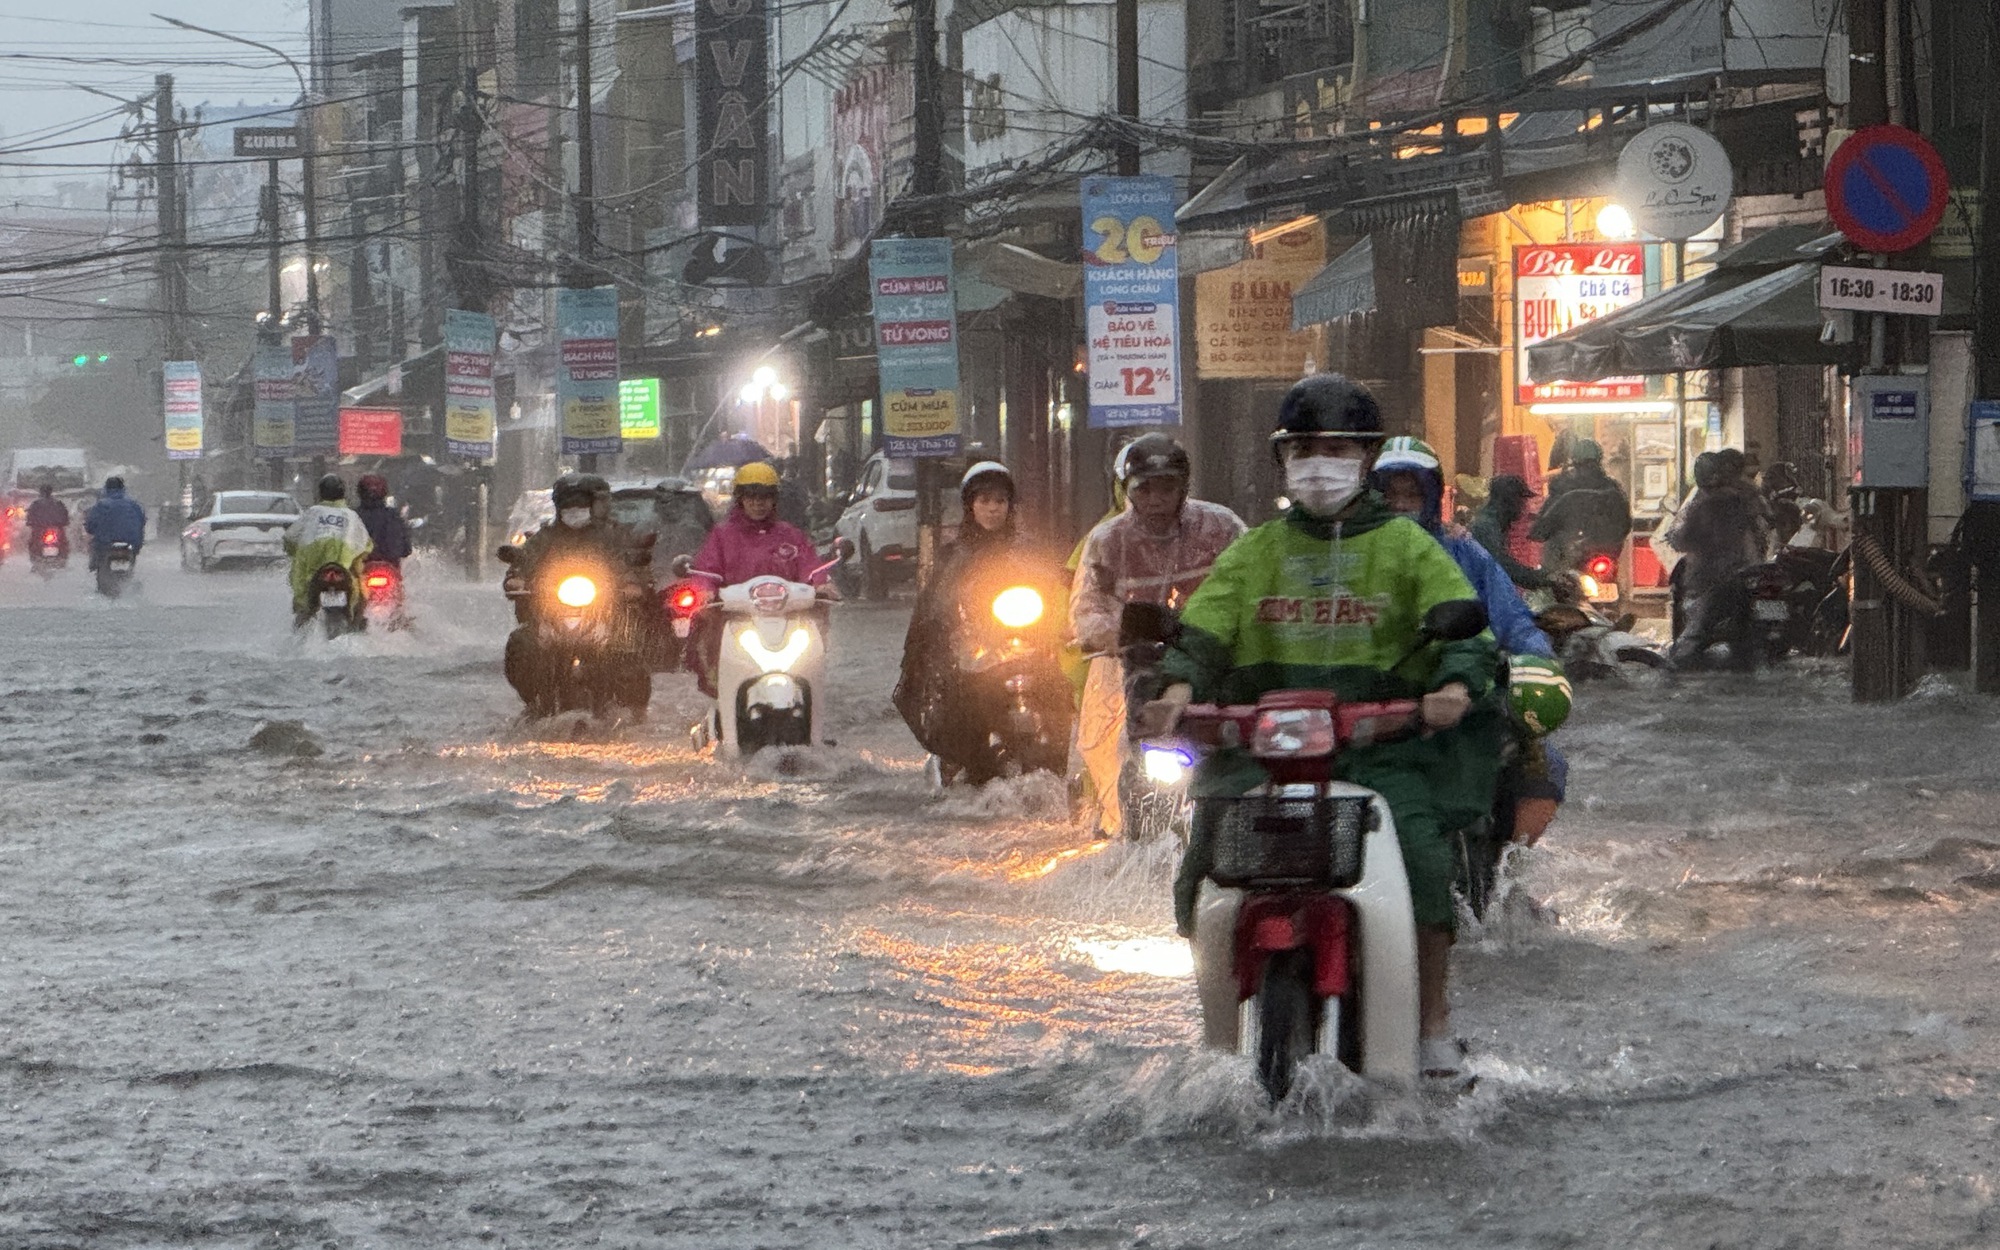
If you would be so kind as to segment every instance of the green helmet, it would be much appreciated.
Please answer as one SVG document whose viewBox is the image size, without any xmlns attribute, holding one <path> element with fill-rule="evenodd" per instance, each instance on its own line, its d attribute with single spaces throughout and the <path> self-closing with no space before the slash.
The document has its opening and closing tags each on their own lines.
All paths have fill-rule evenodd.
<svg viewBox="0 0 2000 1250">
<path fill-rule="evenodd" d="M 1514 719 L 1530 732 L 1538 736 L 1552 734 L 1566 721 L 1572 706 L 1571 687 L 1559 663 L 1555 660 L 1537 656 L 1521 655 L 1510 660 L 1509 697 Z"/>
<path fill-rule="evenodd" d="M 1398 436 L 1386 440 L 1382 445 L 1374 465 L 1375 471 L 1415 470 L 1439 472 L 1441 462 L 1435 450 L 1422 439 L 1409 436 Z"/>
</svg>

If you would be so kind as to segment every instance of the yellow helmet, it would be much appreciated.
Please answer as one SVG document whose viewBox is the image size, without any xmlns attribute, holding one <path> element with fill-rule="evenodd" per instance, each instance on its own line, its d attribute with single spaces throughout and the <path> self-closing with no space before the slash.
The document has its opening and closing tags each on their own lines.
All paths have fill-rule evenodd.
<svg viewBox="0 0 2000 1250">
<path fill-rule="evenodd" d="M 776 470 L 771 464 L 764 462 L 752 462 L 739 467 L 734 478 L 734 487 L 738 490 L 746 488 L 763 488 L 775 491 L 779 486 L 779 476 Z"/>
</svg>

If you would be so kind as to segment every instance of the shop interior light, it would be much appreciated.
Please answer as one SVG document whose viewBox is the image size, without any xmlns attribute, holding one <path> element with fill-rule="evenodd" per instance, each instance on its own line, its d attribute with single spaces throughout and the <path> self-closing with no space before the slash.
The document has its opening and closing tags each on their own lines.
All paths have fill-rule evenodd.
<svg viewBox="0 0 2000 1250">
<path fill-rule="evenodd" d="M 1636 235 L 1636 226 L 1628 210 L 1616 203 L 1609 203 L 1599 210 L 1596 220 L 1596 233 L 1609 240 L 1628 240 Z"/>
<path fill-rule="evenodd" d="M 1607 415 L 1626 414 L 1671 414 L 1676 411 L 1676 402 L 1670 400 L 1622 401 L 1606 400 L 1586 402 L 1559 402 L 1537 403 L 1529 406 L 1529 412 L 1536 416 Z"/>
</svg>

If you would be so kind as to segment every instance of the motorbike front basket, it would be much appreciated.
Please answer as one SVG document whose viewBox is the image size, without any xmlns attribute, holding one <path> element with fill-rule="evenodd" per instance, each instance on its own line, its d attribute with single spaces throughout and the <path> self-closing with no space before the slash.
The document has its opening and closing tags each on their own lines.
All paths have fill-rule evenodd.
<svg viewBox="0 0 2000 1250">
<path fill-rule="evenodd" d="M 1346 890 L 1359 883 L 1363 869 L 1363 844 L 1369 822 L 1370 800 L 1364 796 L 1303 796 L 1252 795 L 1201 799 L 1197 819 L 1214 823 L 1214 857 L 1209 876 L 1219 885 L 1236 888 L 1314 887 Z"/>
</svg>

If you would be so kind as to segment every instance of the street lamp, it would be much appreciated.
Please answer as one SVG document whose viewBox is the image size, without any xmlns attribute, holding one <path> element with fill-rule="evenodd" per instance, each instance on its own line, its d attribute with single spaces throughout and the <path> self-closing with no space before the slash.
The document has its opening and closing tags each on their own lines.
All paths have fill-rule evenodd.
<svg viewBox="0 0 2000 1250">
<path fill-rule="evenodd" d="M 318 247 L 315 181 L 313 168 L 315 100 L 304 72 L 294 59 L 276 47 L 240 36 L 155 13 L 154 18 L 174 27 L 207 35 L 269 53 L 283 61 L 294 73 L 299 87 L 303 121 L 301 139 L 302 188 L 307 263 L 306 268 L 306 312 L 310 332 L 317 335 L 321 329 L 318 286 Z"/>
<path fill-rule="evenodd" d="M 739 401 L 753 408 L 759 441 L 770 447 L 776 443 L 776 405 L 782 404 L 790 395 L 790 390 L 779 378 L 777 370 L 765 364 L 754 370 L 749 380 L 738 392 Z M 770 410 L 766 408 L 766 401 L 774 406 Z"/>
</svg>

